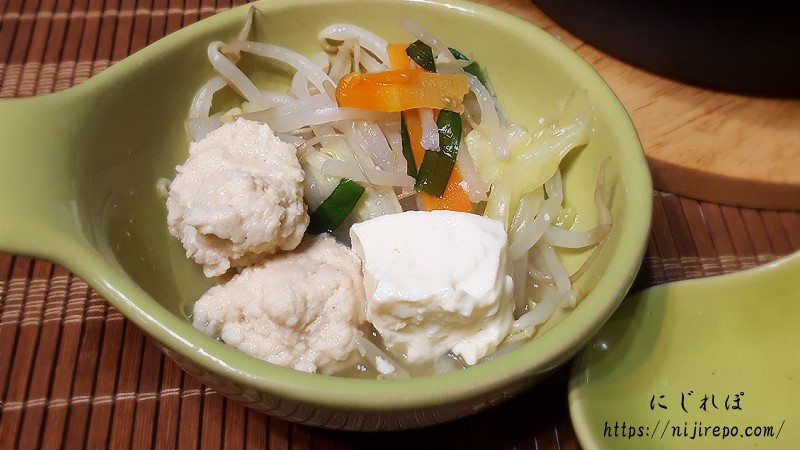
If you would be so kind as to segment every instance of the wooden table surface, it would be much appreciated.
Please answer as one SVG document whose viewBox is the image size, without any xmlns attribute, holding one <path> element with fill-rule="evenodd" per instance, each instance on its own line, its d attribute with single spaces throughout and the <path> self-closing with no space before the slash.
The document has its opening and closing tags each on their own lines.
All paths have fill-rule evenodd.
<svg viewBox="0 0 800 450">
<path fill-rule="evenodd" d="M 571 425 L 567 403 L 568 367 L 563 367 L 535 387 L 504 404 L 463 420 L 420 430 L 386 433 L 356 433 L 321 430 L 288 423 L 247 409 L 197 382 L 160 353 L 141 333 L 82 280 L 51 262 L 0 253 L 0 448 L 221 448 L 276 449 L 390 448 L 571 449 L 581 448 Z M 634 290 L 666 282 L 733 272 L 763 264 L 800 249 L 800 210 L 797 180 L 800 105 L 796 100 L 764 99 L 710 91 L 640 71 L 594 49 L 558 27 L 527 0 L 483 0 L 488 4 L 526 19 L 561 39 L 600 71 L 628 109 L 641 136 L 656 181 L 652 233 Z M 1 0 L 0 5 L 0 98 L 25 97 L 66 89 L 85 80 L 156 39 L 242 1 L 180 0 Z"/>
</svg>

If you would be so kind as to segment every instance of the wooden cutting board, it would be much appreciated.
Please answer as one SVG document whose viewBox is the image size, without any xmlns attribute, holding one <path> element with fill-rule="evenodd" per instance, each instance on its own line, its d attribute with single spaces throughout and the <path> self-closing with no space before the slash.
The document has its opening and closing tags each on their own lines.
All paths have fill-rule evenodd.
<svg viewBox="0 0 800 450">
<path fill-rule="evenodd" d="M 665 78 L 628 65 L 590 46 L 558 26 L 528 0 L 481 0 L 480 2 L 508 11 L 535 24 L 561 40 L 585 59 L 601 74 L 626 107 L 638 131 L 651 168 L 654 184 L 657 189 L 705 201 L 743 207 L 782 210 L 800 210 L 800 100 L 752 97 L 705 89 Z"/>
</svg>

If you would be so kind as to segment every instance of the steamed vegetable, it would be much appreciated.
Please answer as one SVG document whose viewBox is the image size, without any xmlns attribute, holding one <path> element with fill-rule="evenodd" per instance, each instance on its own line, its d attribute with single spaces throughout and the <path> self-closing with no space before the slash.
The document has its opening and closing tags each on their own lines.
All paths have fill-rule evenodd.
<svg viewBox="0 0 800 450">
<path fill-rule="evenodd" d="M 406 54 L 420 67 L 429 72 L 437 72 L 434 57 L 431 47 L 419 40 L 418 40 L 410 44 L 406 49 Z"/>
<path fill-rule="evenodd" d="M 579 151 L 591 141 L 592 111 L 588 94 L 579 91 L 568 97 L 560 110 L 545 118 L 533 103 L 524 115 L 508 118 L 500 102 L 502 97 L 524 93 L 494 92 L 484 65 L 409 20 L 401 24 L 409 34 L 408 43 L 389 42 L 367 29 L 351 24 L 333 23 L 318 33 L 322 53 L 306 56 L 276 45 L 250 41 L 246 30 L 229 42 L 213 42 L 208 47 L 209 60 L 218 74 L 201 87 L 193 101 L 187 125 L 193 140 L 238 115 L 268 123 L 285 141 L 295 144 L 304 172 L 305 199 L 312 216 L 312 232 L 330 232 L 343 241 L 352 223 L 408 209 L 446 209 L 479 213 L 502 222 L 508 235 L 516 306 L 514 332 L 496 356 L 534 335 L 539 326 L 559 308 L 573 308 L 585 293 L 577 291 L 573 284 L 585 270 L 569 273 L 561 260 L 561 252 L 593 247 L 601 243 L 613 225 L 604 188 L 604 169 L 599 172 L 595 196 L 597 211 L 570 211 L 562 179 L 563 159 L 571 152 Z M 278 61 L 291 72 L 283 90 L 273 90 L 256 82 L 264 77 L 245 72 L 256 65 L 238 65 L 242 54 Z M 241 104 L 223 107 L 215 105 L 212 98 L 223 89 L 241 98 Z M 360 351 L 367 357 L 380 353 L 381 345 L 366 338 Z M 450 370 L 461 365 L 456 361 L 438 361 L 435 370 Z M 398 365 L 395 376 L 407 376 L 411 371 Z"/>
<path fill-rule="evenodd" d="M 467 57 L 457 50 L 452 48 L 448 49 L 452 55 L 458 60 L 465 61 L 469 61 L 467 65 L 463 67 L 464 72 L 468 73 L 476 77 L 481 83 L 484 86 L 491 92 L 491 86 L 489 82 L 488 76 L 478 63 L 474 61 L 470 61 L 468 57 Z"/>
<path fill-rule="evenodd" d="M 401 43 L 388 43 L 386 49 L 390 68 L 397 70 L 401 69 L 410 68 L 409 59 L 406 50 L 409 44 Z"/>
<path fill-rule="evenodd" d="M 420 196 L 421 208 L 428 211 L 437 210 L 446 210 L 468 212 L 472 212 L 473 206 L 467 194 L 461 185 L 463 178 L 457 164 L 453 168 L 444 191 L 441 196 L 427 195 L 424 194 Z"/>
<path fill-rule="evenodd" d="M 417 177 L 417 167 L 416 160 L 421 158 L 424 154 L 424 149 L 417 150 L 419 157 L 415 157 L 411 139 L 408 127 L 408 114 L 401 114 L 401 143 L 403 156 L 406 160 L 407 170 L 408 175 L 416 179 Z M 414 121 L 416 118 L 412 118 Z"/>
<path fill-rule="evenodd" d="M 336 99 L 339 107 L 349 107 L 388 112 L 397 112 L 417 108 L 429 108 L 463 110 L 463 98 L 469 90 L 467 78 L 460 74 L 436 73 L 412 69 L 400 69 L 383 72 L 369 73 L 352 72 L 340 80 L 336 90 Z"/>
<path fill-rule="evenodd" d="M 439 197 L 443 195 L 456 161 L 462 130 L 461 118 L 457 113 L 443 109 L 438 114 L 437 125 L 439 132 L 439 149 L 435 151 L 429 150 L 425 152 L 424 157 L 418 171 L 415 187 L 418 191 Z"/>
<path fill-rule="evenodd" d="M 552 123 L 538 135 L 532 135 L 520 128 L 516 127 L 507 129 L 509 141 L 517 143 L 512 147 L 508 158 L 498 158 L 492 147 L 489 136 L 479 128 L 472 130 L 465 141 L 481 177 L 491 183 L 492 191 L 489 197 L 485 214 L 498 219 L 509 225 L 514 206 L 524 194 L 540 189 L 557 170 L 564 157 L 572 150 L 586 144 L 588 140 L 591 111 L 588 106 L 588 98 L 584 91 L 574 94 Z"/>
<path fill-rule="evenodd" d="M 462 186 L 463 179 L 457 161 L 457 147 L 453 147 L 452 129 L 438 130 L 440 134 L 440 142 L 448 143 L 448 138 L 451 146 L 444 150 L 453 154 L 452 158 L 440 154 L 443 150 L 433 151 L 426 151 L 421 144 L 422 131 L 418 111 L 412 110 L 403 113 L 401 123 L 403 152 L 408 162 L 408 174 L 418 179 L 415 185 L 420 201 L 420 207 L 424 210 L 450 210 L 468 212 L 472 212 L 473 206 L 468 194 Z M 430 185 L 437 183 L 445 183 L 445 187 L 439 186 L 439 191 L 433 191 Z M 419 167 L 427 158 L 429 162 L 425 169 Z M 438 169 L 433 171 L 434 166 Z"/>
<path fill-rule="evenodd" d="M 415 187 L 419 194 L 421 209 L 426 210 L 436 210 L 443 209 L 467 212 L 473 211 L 472 202 L 461 184 L 463 180 L 456 160 L 457 148 L 460 144 L 461 126 L 460 117 L 451 115 L 448 122 L 458 121 L 458 140 L 452 137 L 452 127 L 448 124 L 444 131 L 437 122 L 436 127 L 437 140 L 433 150 L 426 150 L 422 143 L 425 141 L 420 110 L 413 109 L 405 111 L 401 114 L 401 134 L 402 152 L 407 162 L 407 173 L 416 179 Z M 400 44 L 388 44 L 387 51 L 393 68 L 407 67 L 411 64 L 409 58 L 421 69 L 435 71 L 435 65 L 430 47 L 420 41 L 416 41 L 410 45 Z M 432 161 L 439 158 L 435 155 L 428 157 L 429 161 L 420 178 L 418 168 L 423 162 L 427 153 L 441 151 L 442 141 L 453 155 L 451 164 L 439 165 Z M 434 189 L 429 189 L 433 174 L 429 168 L 437 164 L 440 169 L 435 171 L 437 183 L 445 185 Z M 430 114 L 438 114 L 435 110 Z M 445 161 L 449 158 L 441 158 Z"/>
<path fill-rule="evenodd" d="M 310 215 L 310 222 L 307 231 L 312 234 L 318 234 L 327 232 L 331 232 L 338 228 L 346 218 L 350 214 L 365 191 L 364 187 L 353 181 L 348 179 L 341 179 L 339 183 L 333 191 Z"/>
</svg>

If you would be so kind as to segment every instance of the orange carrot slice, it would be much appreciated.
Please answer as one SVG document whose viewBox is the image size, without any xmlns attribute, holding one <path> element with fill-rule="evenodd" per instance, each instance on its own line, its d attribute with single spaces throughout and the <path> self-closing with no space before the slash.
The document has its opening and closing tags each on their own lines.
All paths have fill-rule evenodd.
<svg viewBox="0 0 800 450">
<path fill-rule="evenodd" d="M 467 212 L 472 212 L 472 205 L 466 192 L 460 184 L 463 180 L 457 163 L 454 167 L 442 197 L 438 197 L 428 194 L 420 193 L 421 203 L 422 208 L 427 211 L 434 210 L 447 210 Z"/>
<path fill-rule="evenodd" d="M 407 43 L 389 43 L 387 46 L 387 52 L 389 59 L 390 67 L 395 70 L 406 69 L 410 67 L 410 59 L 406 53 Z"/>
<path fill-rule="evenodd" d="M 469 90 L 467 78 L 463 74 L 433 73 L 416 69 L 399 69 L 389 71 L 369 73 L 350 73 L 341 79 L 336 90 L 336 98 L 339 106 L 391 112 L 395 112 L 418 108 L 446 109 L 457 112 L 463 110 L 463 98 Z"/>
</svg>

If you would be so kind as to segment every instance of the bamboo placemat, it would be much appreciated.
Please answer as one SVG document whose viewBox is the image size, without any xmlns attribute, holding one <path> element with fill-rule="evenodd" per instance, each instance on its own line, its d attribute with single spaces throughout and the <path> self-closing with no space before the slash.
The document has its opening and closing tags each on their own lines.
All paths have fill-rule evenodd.
<svg viewBox="0 0 800 450">
<path fill-rule="evenodd" d="M 566 400 L 567 368 L 561 369 L 529 391 L 493 409 L 456 422 L 420 430 L 386 433 L 354 433 L 320 430 L 290 423 L 249 410 L 199 383 L 164 356 L 143 334 L 83 281 L 61 267 L 45 261 L 0 253 L 0 449 L 26 448 L 191 448 L 215 449 L 460 448 L 580 449 L 571 425 Z M 50 0 L 36 1 L 11 0 L 0 2 L 0 97 L 24 97 L 62 90 L 83 81 L 140 48 L 169 33 L 243 1 L 224 2 L 161 0 Z M 800 212 L 779 212 L 737 208 L 701 202 L 662 192 L 654 192 L 653 228 L 646 256 L 634 290 L 670 281 L 710 276 L 757 266 L 800 249 Z"/>
</svg>

